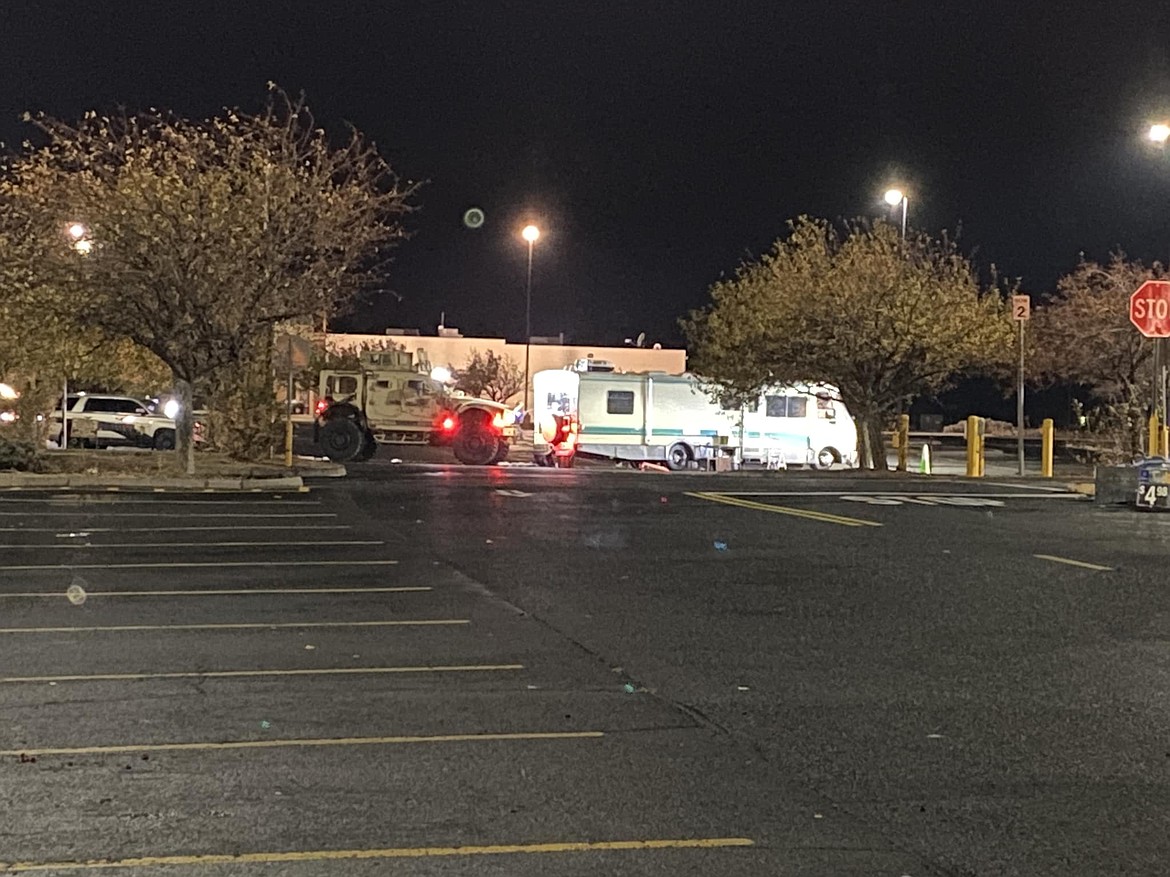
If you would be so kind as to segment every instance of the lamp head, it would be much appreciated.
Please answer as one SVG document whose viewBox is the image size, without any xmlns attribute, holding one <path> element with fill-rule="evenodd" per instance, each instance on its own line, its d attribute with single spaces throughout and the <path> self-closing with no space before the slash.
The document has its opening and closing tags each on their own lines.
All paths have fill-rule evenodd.
<svg viewBox="0 0 1170 877">
<path fill-rule="evenodd" d="M 891 206 L 895 206 L 901 204 L 905 198 L 904 194 L 900 189 L 892 188 L 885 192 L 883 197 L 886 203 Z"/>
</svg>

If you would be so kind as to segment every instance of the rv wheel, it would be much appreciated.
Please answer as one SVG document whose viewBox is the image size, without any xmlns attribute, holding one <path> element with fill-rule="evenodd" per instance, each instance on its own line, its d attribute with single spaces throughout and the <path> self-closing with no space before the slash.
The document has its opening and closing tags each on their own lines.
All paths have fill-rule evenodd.
<svg viewBox="0 0 1170 877">
<path fill-rule="evenodd" d="M 691 450 L 686 444 L 680 443 L 676 443 L 670 447 L 667 453 L 666 462 L 667 467 L 673 471 L 679 471 L 687 468 L 691 459 Z"/>
<path fill-rule="evenodd" d="M 831 448 L 823 448 L 818 453 L 816 459 L 816 465 L 818 469 L 825 470 L 831 469 L 838 461 L 837 453 Z"/>
</svg>

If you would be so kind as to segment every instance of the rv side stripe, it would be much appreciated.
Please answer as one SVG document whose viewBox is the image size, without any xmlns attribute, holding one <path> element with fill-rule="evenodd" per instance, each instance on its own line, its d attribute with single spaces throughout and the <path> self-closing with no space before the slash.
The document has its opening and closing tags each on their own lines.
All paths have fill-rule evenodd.
<svg viewBox="0 0 1170 877">
<path fill-rule="evenodd" d="M 686 495 L 705 500 L 753 510 L 783 514 L 823 522 L 855 527 L 869 526 L 874 527 L 883 526 L 880 522 L 831 514 L 822 512 L 774 505 L 725 496 L 717 493 L 689 492 Z"/>
</svg>

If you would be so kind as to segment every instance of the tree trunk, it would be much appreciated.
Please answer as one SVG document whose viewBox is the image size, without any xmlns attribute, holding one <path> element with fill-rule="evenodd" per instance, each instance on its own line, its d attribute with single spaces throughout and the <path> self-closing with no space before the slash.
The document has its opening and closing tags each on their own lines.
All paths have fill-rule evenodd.
<svg viewBox="0 0 1170 877">
<path fill-rule="evenodd" d="M 195 471 L 194 458 L 194 435 L 193 396 L 191 383 L 174 375 L 175 392 L 179 403 L 179 411 L 176 418 L 176 458 L 179 465 L 187 475 L 193 475 Z"/>
<path fill-rule="evenodd" d="M 864 408 L 854 412 L 858 440 L 859 462 L 860 467 L 866 469 L 886 470 L 888 466 L 882 430 L 882 417 L 876 409 Z"/>
</svg>

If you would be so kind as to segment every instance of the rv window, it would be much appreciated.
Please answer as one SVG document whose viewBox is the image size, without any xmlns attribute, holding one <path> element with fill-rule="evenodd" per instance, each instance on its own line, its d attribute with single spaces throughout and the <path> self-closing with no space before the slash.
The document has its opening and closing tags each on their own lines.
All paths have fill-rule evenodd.
<svg viewBox="0 0 1170 877">
<path fill-rule="evenodd" d="M 766 406 L 766 416 L 771 417 L 783 417 L 787 416 L 786 396 L 765 396 Z"/>
<path fill-rule="evenodd" d="M 788 417 L 803 418 L 807 415 L 807 397 L 801 396 L 788 397 Z"/>
<path fill-rule="evenodd" d="M 831 399 L 820 396 L 817 399 L 818 417 L 829 419 L 834 419 L 836 415 L 835 405 Z"/>
<path fill-rule="evenodd" d="M 634 414 L 634 395 L 633 391 L 616 391 L 612 390 L 607 392 L 607 413 L 612 414 Z"/>
</svg>

